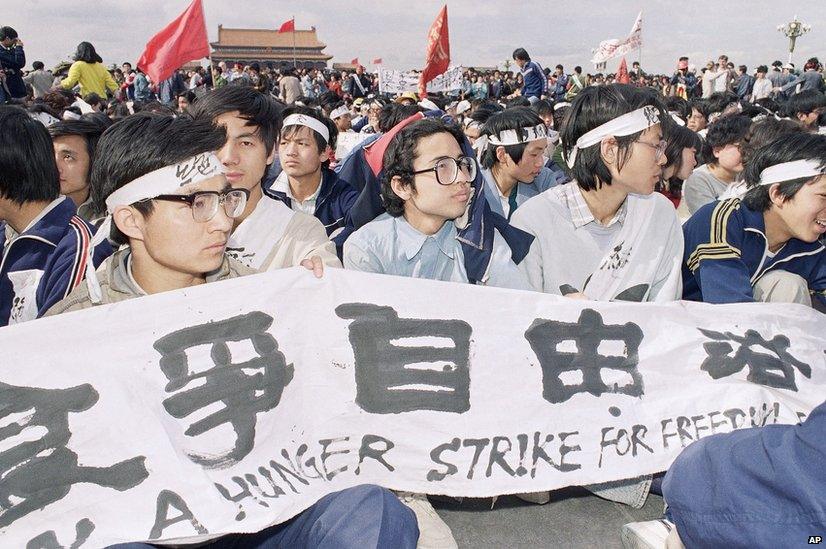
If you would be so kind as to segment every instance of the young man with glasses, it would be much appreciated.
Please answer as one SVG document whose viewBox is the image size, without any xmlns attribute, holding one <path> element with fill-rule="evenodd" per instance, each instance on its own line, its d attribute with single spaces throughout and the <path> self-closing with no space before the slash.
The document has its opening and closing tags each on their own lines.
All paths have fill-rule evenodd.
<svg viewBox="0 0 826 549">
<path fill-rule="evenodd" d="M 92 176 L 93 198 L 109 215 L 100 230 L 124 246 L 106 261 L 89 281 L 51 309 L 48 314 L 55 314 L 240 276 L 254 272 L 224 254 L 233 223 L 244 211 L 250 194 L 248 189 L 232 187 L 228 184 L 223 165 L 213 152 L 225 142 L 225 133 L 208 122 L 139 112 L 114 125 L 99 141 L 100 163 L 95 165 Z M 226 547 L 324 546 L 348 548 L 377 547 L 415 547 L 418 533 L 414 514 L 385 489 L 377 486 L 363 485 L 329 494 L 289 521 L 255 533 L 227 535 L 202 545 L 216 549 Z M 143 543 L 129 543 L 114 547 L 121 549 L 149 548 L 154 546 Z"/>
<path fill-rule="evenodd" d="M 476 178 L 478 168 L 475 159 L 463 153 L 464 136 L 459 128 L 434 119 L 424 119 L 410 123 L 395 136 L 384 154 L 384 174 L 381 184 L 382 201 L 386 212 L 353 233 L 346 242 L 344 248 L 344 267 L 362 271 L 447 281 L 469 282 L 463 250 L 457 237 L 459 230 L 465 227 L 474 189 L 472 184 Z M 492 244 L 492 253 L 484 280 L 477 281 L 492 286 L 527 289 L 527 283 L 512 259 L 510 246 L 496 229 Z"/>
</svg>

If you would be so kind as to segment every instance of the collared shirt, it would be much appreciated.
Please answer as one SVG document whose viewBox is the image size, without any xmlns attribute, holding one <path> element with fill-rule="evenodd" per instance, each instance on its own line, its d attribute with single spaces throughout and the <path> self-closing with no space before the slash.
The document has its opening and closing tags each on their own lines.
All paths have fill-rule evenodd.
<svg viewBox="0 0 826 549">
<path fill-rule="evenodd" d="M 579 187 L 575 182 L 557 186 L 557 191 L 560 197 L 567 206 L 571 215 L 571 220 L 577 229 L 591 223 L 604 227 L 609 228 L 616 224 L 622 225 L 625 220 L 627 209 L 627 200 L 622 204 L 614 216 L 608 223 L 604 225 L 595 219 L 586 202 Z"/>
<path fill-rule="evenodd" d="M 272 190 L 285 193 L 290 200 L 292 209 L 311 215 L 315 214 L 317 200 L 321 189 L 321 178 L 315 192 L 303 201 L 299 201 L 293 196 L 286 172 L 282 171 L 273 183 Z"/>
<path fill-rule="evenodd" d="M 447 221 L 435 235 L 425 235 L 410 225 L 403 216 L 395 217 L 383 213 L 377 219 L 354 232 L 345 243 L 344 260 L 345 268 L 362 271 L 446 281 L 468 282 L 459 243 L 456 239 L 457 231 L 454 223 Z"/>
</svg>

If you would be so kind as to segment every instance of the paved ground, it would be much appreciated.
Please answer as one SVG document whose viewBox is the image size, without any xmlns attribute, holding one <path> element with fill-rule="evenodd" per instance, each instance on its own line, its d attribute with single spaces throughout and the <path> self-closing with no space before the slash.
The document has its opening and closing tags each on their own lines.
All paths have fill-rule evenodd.
<svg viewBox="0 0 826 549">
<path fill-rule="evenodd" d="M 621 548 L 620 529 L 624 523 L 661 518 L 663 509 L 662 497 L 651 495 L 642 509 L 636 509 L 601 499 L 580 488 L 570 488 L 553 493 L 554 499 L 546 505 L 537 505 L 524 502 L 513 496 L 500 497 L 491 511 L 491 499 L 466 499 L 461 503 L 447 498 L 431 497 L 431 502 L 452 530 L 460 548 L 506 548 L 510 549 L 533 548 Z"/>
</svg>

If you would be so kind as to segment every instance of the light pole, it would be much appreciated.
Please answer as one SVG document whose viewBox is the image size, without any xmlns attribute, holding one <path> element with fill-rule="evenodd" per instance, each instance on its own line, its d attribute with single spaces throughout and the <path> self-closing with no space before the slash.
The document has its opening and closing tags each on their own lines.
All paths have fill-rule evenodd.
<svg viewBox="0 0 826 549">
<path fill-rule="evenodd" d="M 789 63 L 792 63 L 792 56 L 795 46 L 796 39 L 805 34 L 811 30 L 810 26 L 798 20 L 796 15 L 792 21 L 778 26 L 777 30 L 781 32 L 789 38 Z"/>
</svg>

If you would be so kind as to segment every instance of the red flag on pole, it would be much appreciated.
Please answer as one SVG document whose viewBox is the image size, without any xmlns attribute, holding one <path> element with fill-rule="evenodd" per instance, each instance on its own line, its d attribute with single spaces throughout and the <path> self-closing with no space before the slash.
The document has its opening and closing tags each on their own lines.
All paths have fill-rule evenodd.
<svg viewBox="0 0 826 549">
<path fill-rule="evenodd" d="M 210 50 L 201 0 L 194 0 L 187 9 L 177 18 L 150 39 L 137 65 L 156 84 L 164 80 L 185 63 L 210 56 Z"/>
<path fill-rule="evenodd" d="M 350 62 L 351 65 L 355 65 L 358 66 L 359 64 L 359 59 L 358 57 L 353 59 Z"/>
<path fill-rule="evenodd" d="M 628 71 L 625 57 L 623 56 L 617 72 L 615 80 L 617 83 L 628 84 L 630 83 L 630 76 Z"/>
<path fill-rule="evenodd" d="M 291 32 L 295 32 L 295 20 L 296 19 L 292 18 L 281 25 L 278 30 L 278 33 Z"/>
<path fill-rule="evenodd" d="M 374 60 L 373 58 L 372 64 L 377 65 L 381 65 L 382 63 L 382 58 L 375 58 Z"/>
<path fill-rule="evenodd" d="M 439 13 L 432 25 L 428 34 L 428 43 L 425 66 L 419 80 L 419 97 L 426 97 L 426 84 L 437 76 L 443 73 L 448 69 L 450 61 L 450 54 L 447 11 L 446 4 Z"/>
</svg>

